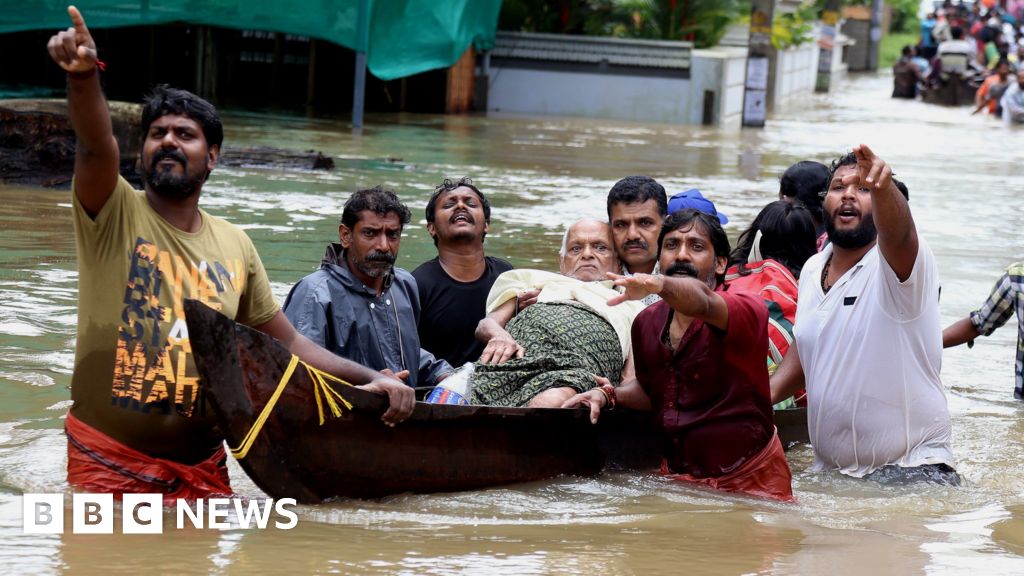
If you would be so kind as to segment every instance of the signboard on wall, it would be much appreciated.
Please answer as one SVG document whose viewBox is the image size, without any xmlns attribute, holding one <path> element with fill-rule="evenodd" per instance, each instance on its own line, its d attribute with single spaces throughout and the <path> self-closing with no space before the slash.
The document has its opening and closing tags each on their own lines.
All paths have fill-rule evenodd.
<svg viewBox="0 0 1024 576">
<path fill-rule="evenodd" d="M 753 0 L 752 6 L 747 66 L 746 71 L 742 120 L 742 126 L 761 127 L 765 126 L 767 106 L 767 93 L 770 71 L 769 59 L 771 47 L 772 21 L 774 5 L 774 0 Z"/>
</svg>

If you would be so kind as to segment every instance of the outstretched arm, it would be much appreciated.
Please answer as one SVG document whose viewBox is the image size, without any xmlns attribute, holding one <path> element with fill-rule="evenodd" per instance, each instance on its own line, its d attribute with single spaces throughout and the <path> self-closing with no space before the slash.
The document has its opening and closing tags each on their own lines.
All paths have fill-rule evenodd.
<svg viewBox="0 0 1024 576">
<path fill-rule="evenodd" d="M 872 213 L 878 232 L 878 244 L 880 252 L 901 282 L 906 281 L 912 272 L 918 251 L 918 238 L 915 225 L 907 201 L 892 180 L 892 171 L 885 161 L 875 155 L 867 145 L 861 144 L 853 148 L 853 152 L 857 159 L 857 171 L 844 177 L 842 182 L 844 186 L 856 183 L 859 179 L 860 185 L 870 189 L 872 198 Z"/>
<path fill-rule="evenodd" d="M 724 331 L 728 325 L 728 308 L 724 299 L 713 291 L 702 281 L 688 277 L 669 277 L 661 275 L 637 274 L 625 277 L 608 272 L 607 277 L 612 280 L 614 285 L 625 288 L 625 292 L 608 300 L 608 305 L 615 305 L 628 300 L 641 300 L 649 294 L 658 294 L 674 311 L 689 317 L 698 318 Z"/>
<path fill-rule="evenodd" d="M 68 6 L 68 12 L 73 26 L 51 37 L 47 46 L 51 58 L 68 73 L 68 110 L 77 141 L 76 148 L 74 191 L 89 217 L 95 217 L 103 207 L 115 188 L 119 172 L 119 149 L 113 133 L 109 111 L 101 88 L 97 71 L 97 55 L 96 46 L 81 14 L 74 6 Z"/>
<path fill-rule="evenodd" d="M 299 333 L 295 329 L 282 312 L 278 311 L 271 320 L 255 328 L 279 340 L 291 352 L 310 365 L 369 391 L 387 394 L 389 398 L 389 408 L 381 417 L 385 423 L 392 425 L 405 419 L 412 413 L 415 402 L 415 394 L 412 388 L 393 378 L 336 355 L 318 345 Z"/>
<path fill-rule="evenodd" d="M 966 343 L 973 342 L 980 334 L 969 317 L 965 317 L 944 329 L 942 334 L 943 340 L 943 348 L 954 347 Z"/>
</svg>

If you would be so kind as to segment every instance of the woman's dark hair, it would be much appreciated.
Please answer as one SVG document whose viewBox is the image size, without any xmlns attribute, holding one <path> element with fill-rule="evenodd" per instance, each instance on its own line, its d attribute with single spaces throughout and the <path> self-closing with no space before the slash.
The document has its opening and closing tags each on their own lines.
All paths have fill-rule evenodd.
<svg viewBox="0 0 1024 576">
<path fill-rule="evenodd" d="M 658 239 L 658 257 L 660 258 L 665 236 L 669 233 L 682 229 L 688 230 L 694 226 L 698 226 L 709 238 L 712 244 L 715 258 L 729 258 L 730 248 L 728 237 L 724 231 L 718 218 L 701 211 L 693 209 L 683 209 L 670 214 L 664 221 Z M 716 274 L 717 285 L 724 283 L 725 274 Z"/>
<path fill-rule="evenodd" d="M 402 228 L 409 223 L 411 216 L 409 209 L 400 202 L 396 194 L 379 186 L 357 191 L 346 201 L 340 223 L 353 231 L 360 218 L 360 213 L 367 210 L 372 211 L 382 217 L 394 212 L 399 218 Z"/>
<path fill-rule="evenodd" d="M 816 253 L 816 237 L 815 228 L 809 211 L 804 206 L 779 200 L 771 203 L 764 207 L 751 224 L 739 237 L 736 247 L 730 255 L 730 265 L 739 265 L 739 275 L 744 276 L 751 273 L 745 266 L 752 251 L 757 233 L 761 233 L 758 243 L 762 259 L 772 259 L 785 266 L 798 278 L 804 264 L 809 257 Z"/>
<path fill-rule="evenodd" d="M 809 210 L 812 217 L 816 222 L 822 222 L 823 218 L 821 193 L 827 189 L 830 181 L 830 172 L 829 167 L 819 162 L 811 161 L 800 161 L 786 169 L 780 178 L 780 195 L 797 199 Z"/>
<path fill-rule="evenodd" d="M 223 140 L 223 126 L 215 107 L 205 100 L 188 91 L 169 87 L 166 83 L 155 87 L 144 99 L 141 122 L 142 133 L 144 141 L 149 131 L 149 127 L 156 119 L 169 114 L 185 116 L 199 124 L 208 145 L 220 147 Z"/>
</svg>

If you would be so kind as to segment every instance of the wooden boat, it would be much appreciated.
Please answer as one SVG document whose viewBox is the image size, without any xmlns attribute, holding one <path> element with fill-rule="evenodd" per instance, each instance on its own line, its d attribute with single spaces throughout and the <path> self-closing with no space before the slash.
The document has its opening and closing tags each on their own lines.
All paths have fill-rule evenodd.
<svg viewBox="0 0 1024 576">
<path fill-rule="evenodd" d="M 974 104 L 975 94 L 980 84 L 973 76 L 965 76 L 958 74 L 950 74 L 948 78 L 942 80 L 936 84 L 927 86 L 921 90 L 922 102 L 947 106 L 964 106 Z"/>
<path fill-rule="evenodd" d="M 294 370 L 282 390 L 278 385 L 292 361 L 292 355 L 272 337 L 238 324 L 196 301 L 186 301 L 185 308 L 192 351 L 207 396 L 231 449 L 251 441 L 248 451 L 238 462 L 258 486 L 273 498 L 291 497 L 309 504 L 339 497 L 371 498 L 406 492 L 424 493 L 457 491 L 538 480 L 563 475 L 594 476 L 606 466 L 629 469 L 652 469 L 660 463 L 660 439 L 647 413 L 618 410 L 603 414 L 597 426 L 591 424 L 587 410 L 516 408 L 444 405 L 417 402 L 411 417 L 395 427 L 385 426 L 379 419 L 387 407 L 387 397 L 342 384 L 331 386 L 350 406 L 341 405 L 340 417 L 328 413 L 321 419 L 329 392 L 322 390 L 313 375 L 304 369 Z M 806 439 L 806 413 L 794 409 L 776 419 L 784 445 Z M 277 390 L 279 395 L 270 414 L 254 436 L 251 431 Z"/>
</svg>

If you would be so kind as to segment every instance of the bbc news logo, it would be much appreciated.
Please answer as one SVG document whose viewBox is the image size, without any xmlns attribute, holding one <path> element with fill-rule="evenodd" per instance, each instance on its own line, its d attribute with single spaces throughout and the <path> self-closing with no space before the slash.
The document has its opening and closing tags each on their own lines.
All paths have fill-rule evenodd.
<svg viewBox="0 0 1024 576">
<path fill-rule="evenodd" d="M 276 529 L 289 530 L 297 527 L 298 517 L 293 509 L 297 500 L 289 498 L 276 500 L 270 499 L 211 498 L 191 501 L 181 499 L 175 500 L 175 528 L 180 530 L 188 527 L 226 530 L 236 528 Z M 113 494 L 75 493 L 72 502 L 72 533 L 91 534 L 114 534 L 115 507 Z M 121 529 L 122 534 L 163 534 L 165 520 L 163 496 L 159 494 L 124 494 L 122 498 Z M 61 534 L 65 531 L 64 513 L 64 494 L 27 493 L 23 495 L 23 531 L 27 534 Z"/>
</svg>

